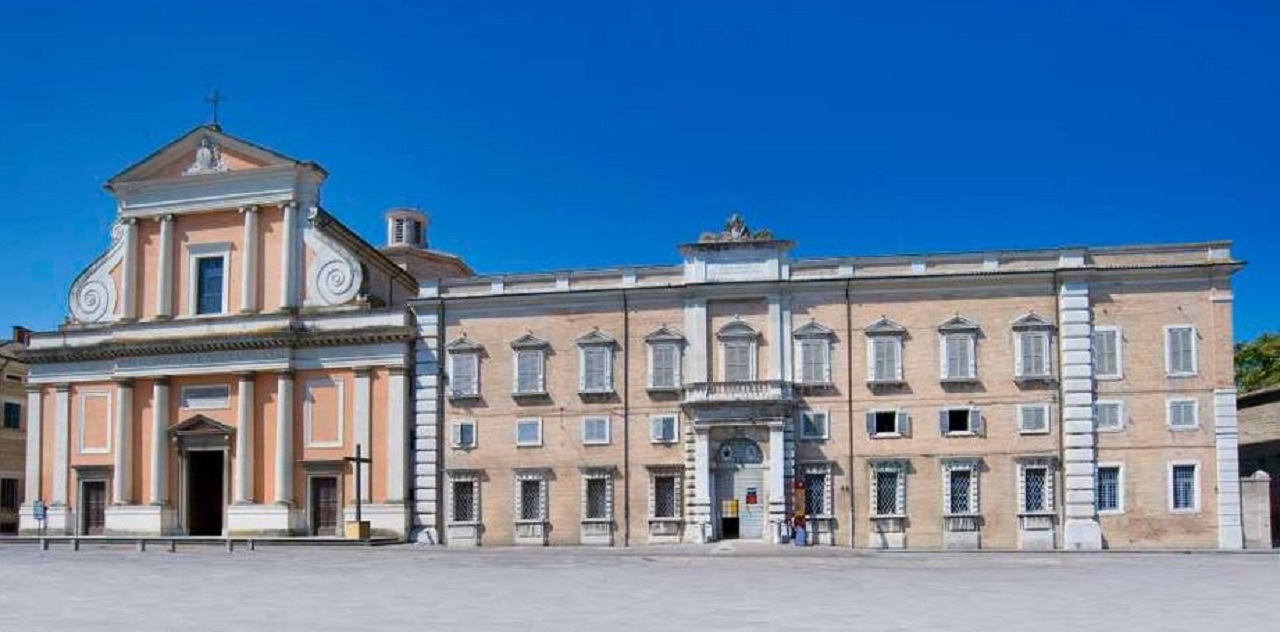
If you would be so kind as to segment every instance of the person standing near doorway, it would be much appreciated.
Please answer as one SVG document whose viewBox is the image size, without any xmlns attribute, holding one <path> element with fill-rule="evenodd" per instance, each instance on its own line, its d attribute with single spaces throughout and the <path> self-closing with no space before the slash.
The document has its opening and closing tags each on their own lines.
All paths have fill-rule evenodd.
<svg viewBox="0 0 1280 632">
<path fill-rule="evenodd" d="M 798 512 L 793 517 L 793 539 L 795 546 L 800 547 L 807 546 L 807 533 L 806 522 L 804 514 Z"/>
</svg>

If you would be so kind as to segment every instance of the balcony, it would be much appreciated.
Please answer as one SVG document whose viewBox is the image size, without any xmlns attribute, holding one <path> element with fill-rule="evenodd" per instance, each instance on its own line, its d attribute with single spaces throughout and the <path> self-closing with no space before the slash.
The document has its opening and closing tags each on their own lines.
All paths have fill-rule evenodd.
<svg viewBox="0 0 1280 632">
<path fill-rule="evenodd" d="M 776 380 L 766 381 L 708 382 L 689 384 L 684 388 L 683 404 L 750 402 L 766 402 L 789 401 L 793 396 L 792 385 L 788 382 Z"/>
</svg>

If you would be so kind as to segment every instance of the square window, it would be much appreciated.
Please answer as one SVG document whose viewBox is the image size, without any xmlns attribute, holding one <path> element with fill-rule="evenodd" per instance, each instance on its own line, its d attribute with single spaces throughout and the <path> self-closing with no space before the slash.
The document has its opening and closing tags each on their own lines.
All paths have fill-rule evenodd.
<svg viewBox="0 0 1280 632">
<path fill-rule="evenodd" d="M 610 443 L 610 419 L 607 417 L 587 417 L 583 419 L 583 443 L 589 445 L 602 445 Z"/>
<path fill-rule="evenodd" d="M 977 409 L 966 408 L 941 409 L 939 417 L 940 433 L 945 436 L 950 435 L 976 435 L 981 433 L 981 416 Z"/>
<path fill-rule="evenodd" d="M 181 389 L 181 408 L 186 409 L 198 410 L 203 409 L 225 409 L 229 407 L 229 401 L 230 389 L 229 385 L 204 385 L 200 386 L 186 386 Z"/>
<path fill-rule="evenodd" d="M 822 440 L 828 438 L 828 417 L 826 412 L 806 411 L 801 411 L 801 438 L 807 440 Z"/>
<path fill-rule="evenodd" d="M 452 443 L 453 447 L 463 449 L 475 448 L 476 444 L 476 433 L 475 422 L 470 420 L 455 422 L 452 427 Z"/>
<path fill-rule="evenodd" d="M 1096 428 L 1100 431 L 1117 431 L 1123 429 L 1123 425 L 1122 407 L 1120 402 L 1112 401 L 1097 401 L 1095 405 Z"/>
<path fill-rule="evenodd" d="M 678 439 L 678 423 L 676 415 L 659 415 L 651 418 L 651 442 L 658 444 L 669 444 L 676 443 Z"/>
<path fill-rule="evenodd" d="M 517 446 L 542 446 L 542 424 L 540 419 L 519 419 L 516 424 L 516 442 Z"/>
<path fill-rule="evenodd" d="M 1019 429 L 1021 433 L 1028 434 L 1041 434 L 1049 432 L 1049 406 L 1042 404 L 1037 404 L 1033 405 L 1023 405 L 1019 407 Z"/>
<path fill-rule="evenodd" d="M 899 415 L 897 411 L 875 411 L 871 413 L 873 425 L 873 435 L 884 435 L 899 434 L 898 419 Z"/>
<path fill-rule="evenodd" d="M 1168 425 L 1173 429 L 1193 429 L 1198 427 L 1198 402 L 1195 400 L 1188 399 L 1186 400 L 1170 400 L 1168 403 Z"/>
</svg>

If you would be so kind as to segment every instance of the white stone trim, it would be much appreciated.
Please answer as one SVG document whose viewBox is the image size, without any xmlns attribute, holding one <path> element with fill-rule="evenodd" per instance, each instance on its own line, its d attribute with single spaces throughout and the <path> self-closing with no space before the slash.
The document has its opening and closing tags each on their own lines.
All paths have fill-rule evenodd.
<svg viewBox="0 0 1280 632">
<path fill-rule="evenodd" d="M 543 443 L 543 423 L 541 417 L 525 417 L 523 418 L 517 418 L 514 428 L 514 439 L 516 447 L 542 447 Z M 537 430 L 537 437 L 536 441 L 528 441 L 522 442 L 520 436 L 520 428 L 522 424 L 529 424 L 531 423 L 536 424 Z"/>
<path fill-rule="evenodd" d="M 587 446 L 600 445 L 610 445 L 612 438 L 612 421 L 610 415 L 587 415 L 582 418 L 582 444 Z M 596 422 L 603 421 L 604 426 L 604 439 L 589 439 L 587 430 L 589 425 L 592 421 Z"/>
<path fill-rule="evenodd" d="M 1101 528 L 1098 522 L 1094 496 L 1096 489 L 1096 432 L 1094 414 L 1094 389 L 1092 347 L 1092 313 L 1089 283 L 1081 281 L 1063 281 L 1058 290 L 1058 330 L 1060 334 L 1059 354 L 1061 371 L 1061 419 L 1063 440 L 1064 498 L 1063 511 L 1065 515 L 1062 545 L 1067 550 L 1098 550 L 1102 548 Z"/>
<path fill-rule="evenodd" d="M 156 506 L 163 505 L 167 499 L 168 467 L 167 469 L 169 444 L 168 440 L 169 416 L 170 386 L 166 380 L 160 379 L 153 382 L 151 429 L 151 439 L 149 448 L 150 460 L 150 486 L 148 492 L 149 503 Z"/>
<path fill-rule="evenodd" d="M 274 463 L 274 480 L 273 501 L 282 504 L 292 504 L 293 496 L 292 474 L 294 465 L 293 434 L 294 396 L 294 377 L 292 373 L 284 372 L 277 375 L 276 410 L 276 445 Z"/>
<path fill-rule="evenodd" d="M 372 443 L 371 388 L 370 370 L 366 368 L 359 368 L 354 371 L 353 406 L 354 444 L 359 446 L 364 457 L 371 457 L 376 451 Z M 370 483 L 371 474 L 366 464 L 353 464 L 353 468 L 366 468 L 365 474 L 360 477 L 360 488 L 357 492 L 362 502 L 371 502 Z"/>
<path fill-rule="evenodd" d="M 259 311 L 260 305 L 258 300 L 259 272 L 259 243 L 261 232 L 259 226 L 260 211 L 258 206 L 250 205 L 240 209 L 244 216 L 242 261 L 241 272 L 241 311 L 250 313 Z"/>
<path fill-rule="evenodd" d="M 69 309 L 74 320 L 80 323 L 96 323 L 117 321 L 120 316 L 117 310 L 117 288 L 109 272 L 124 261 L 126 225 L 120 220 L 113 227 L 113 241 L 108 251 L 92 263 L 74 282 L 69 294 Z"/>
<path fill-rule="evenodd" d="M 240 374 L 237 379 L 237 403 L 233 487 L 233 503 L 244 504 L 253 501 L 255 427 L 256 423 L 255 414 L 258 408 L 255 396 L 255 380 L 253 374 Z"/>
<path fill-rule="evenodd" d="M 125 219 L 122 223 L 123 258 L 120 264 L 122 304 L 121 314 L 122 318 L 131 320 L 138 318 L 138 297 L 139 291 L 137 285 L 138 251 L 136 219 Z"/>
<path fill-rule="evenodd" d="M 306 277 L 306 306 L 335 306 L 349 303 L 357 297 L 363 282 L 363 271 L 359 260 L 346 248 L 312 224 L 308 222 L 302 232 L 304 244 L 315 254 L 308 267 Z M 318 210 L 314 206 L 309 213 L 312 218 Z M 305 257 L 301 257 L 299 262 L 305 261 Z"/>
<path fill-rule="evenodd" d="M 113 472 L 111 485 L 113 502 L 117 504 L 126 504 L 132 502 L 132 472 L 133 464 L 132 445 L 133 423 L 133 384 L 129 382 L 118 382 L 115 412 L 113 464 Z"/>
<path fill-rule="evenodd" d="M 180 390 L 179 408 L 183 410 L 225 410 L 230 408 L 230 385 L 226 383 L 209 383 L 207 384 L 190 384 L 182 386 Z M 222 389 L 226 392 L 221 398 L 225 401 L 220 405 L 191 405 L 190 397 L 188 392 L 194 389 L 200 389 L 202 388 L 218 388 Z"/>
<path fill-rule="evenodd" d="M 52 476 L 51 505 L 65 507 L 68 499 L 69 449 L 70 393 L 66 385 L 58 385 L 55 396 L 55 416 Z"/>
<path fill-rule="evenodd" d="M 387 462 L 386 473 L 386 502 L 392 504 L 402 503 L 409 492 L 406 479 L 408 466 L 406 450 L 408 444 L 407 437 L 408 427 L 407 410 L 410 399 L 410 386 L 406 370 L 398 367 L 390 367 L 387 382 L 387 416 L 385 458 Z"/>
<path fill-rule="evenodd" d="M 1177 432 L 1184 431 L 1194 431 L 1200 429 L 1200 402 L 1198 398 L 1182 396 L 1171 396 L 1166 398 L 1165 404 L 1166 420 L 1166 425 L 1169 430 Z M 1188 404 L 1192 404 L 1192 407 L 1194 423 L 1187 425 L 1175 425 L 1173 422 L 1173 409 L 1176 404 Z"/>
<path fill-rule="evenodd" d="M 173 214 L 166 214 L 159 217 L 160 229 L 158 238 L 160 250 L 156 273 L 156 299 L 155 306 L 157 318 L 168 318 L 174 316 L 173 275 L 174 263 L 173 259 L 174 239 L 172 234 L 173 230 L 174 218 Z"/>
<path fill-rule="evenodd" d="M 1243 513 L 1240 484 L 1237 403 L 1237 392 L 1235 388 L 1218 388 L 1214 392 L 1215 455 L 1216 469 L 1216 498 L 1220 549 L 1243 549 Z"/>
<path fill-rule="evenodd" d="M 231 254 L 231 244 L 226 242 L 191 244 L 186 246 L 186 278 L 187 282 L 186 315 L 194 317 L 205 317 L 229 313 L 229 289 Z M 198 266 L 201 259 L 221 258 L 223 263 L 220 312 L 212 314 L 198 314 L 198 283 L 199 279 Z"/>
<path fill-rule="evenodd" d="M 297 252 L 299 248 L 298 239 L 299 229 L 298 222 L 297 203 L 291 200 L 281 205 L 283 217 L 282 221 L 283 227 L 280 268 L 281 279 L 280 284 L 280 302 L 282 309 L 289 310 L 296 307 L 298 303 L 297 280 L 301 266 Z"/>
<path fill-rule="evenodd" d="M 1126 430 L 1128 426 L 1126 415 L 1126 410 L 1125 401 L 1120 398 L 1104 398 L 1095 400 L 1095 420 L 1100 418 L 1097 414 L 1097 408 L 1103 406 L 1115 406 L 1117 409 L 1117 416 L 1118 426 L 1111 428 L 1105 428 L 1099 425 L 1095 428 L 1098 433 L 1111 433 L 1122 432 Z"/>
<path fill-rule="evenodd" d="M 112 394 L 111 390 L 80 390 L 77 394 L 77 450 L 79 454 L 107 454 L 111 452 L 113 443 L 112 438 L 115 425 L 114 421 L 115 413 Z M 86 446 L 85 441 L 86 413 L 86 401 L 91 398 L 96 399 L 100 398 L 106 400 L 105 409 L 106 413 L 104 438 L 105 446 Z"/>
<path fill-rule="evenodd" d="M 345 380 L 338 378 L 324 377 L 307 380 L 304 384 L 303 411 L 304 423 L 304 434 L 305 448 L 341 448 L 344 444 L 346 421 Z M 337 400 L 336 420 L 335 418 L 337 436 L 336 440 L 322 441 L 315 440 L 313 424 L 315 403 L 314 396 L 316 391 L 325 388 L 334 388 Z"/>
<path fill-rule="evenodd" d="M 24 504 L 31 505 L 37 500 L 43 500 L 42 493 L 42 477 L 43 451 L 41 447 L 41 441 L 44 431 L 44 419 L 42 407 L 42 389 L 28 389 L 27 396 L 27 412 Z"/>
</svg>

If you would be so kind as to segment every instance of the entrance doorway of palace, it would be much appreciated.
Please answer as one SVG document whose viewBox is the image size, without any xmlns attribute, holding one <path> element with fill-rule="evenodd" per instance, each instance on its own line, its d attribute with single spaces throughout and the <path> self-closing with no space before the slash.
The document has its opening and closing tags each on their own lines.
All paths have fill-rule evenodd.
<svg viewBox="0 0 1280 632">
<path fill-rule="evenodd" d="M 225 474 L 225 452 L 221 450 L 200 450 L 187 453 L 187 506 L 188 534 L 195 536 L 215 536 L 222 535 L 225 504 L 224 478 Z"/>
<path fill-rule="evenodd" d="M 105 511 L 107 503 L 107 481 L 98 479 L 81 481 L 80 496 L 80 504 L 82 515 L 82 535 L 103 535 L 105 526 Z"/>
<path fill-rule="evenodd" d="M 337 476 L 315 476 L 310 478 L 310 500 L 311 534 L 318 536 L 335 536 L 340 535 L 340 501 L 338 481 Z"/>
<path fill-rule="evenodd" d="M 762 449 L 755 441 L 742 437 L 722 441 L 716 454 L 715 485 L 717 530 L 721 539 L 761 539 L 764 534 L 766 495 L 764 488 L 765 468 Z"/>
</svg>

